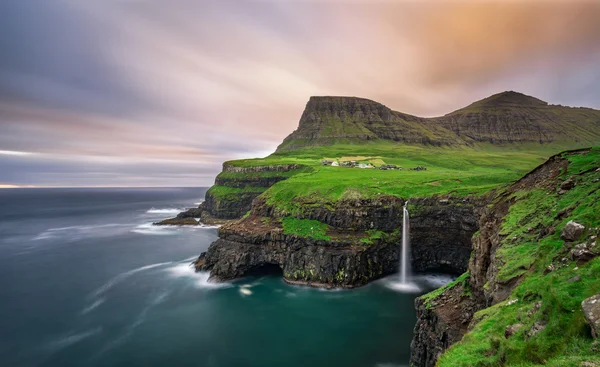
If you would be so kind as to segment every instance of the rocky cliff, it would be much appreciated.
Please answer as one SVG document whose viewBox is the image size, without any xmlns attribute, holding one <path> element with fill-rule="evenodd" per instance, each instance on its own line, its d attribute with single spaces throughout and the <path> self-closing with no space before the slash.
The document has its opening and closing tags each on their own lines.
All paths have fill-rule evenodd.
<svg viewBox="0 0 600 367">
<path fill-rule="evenodd" d="M 600 142 L 600 111 L 587 108 L 573 108 L 549 104 L 533 97 L 511 91 L 497 94 L 472 104 L 464 108 L 440 117 L 432 118 L 421 118 L 394 111 L 384 105 L 367 99 L 352 97 L 311 97 L 301 117 L 298 129 L 288 136 L 278 148 L 279 152 L 292 150 L 309 146 L 331 145 L 338 143 L 361 143 L 380 140 L 413 144 L 440 146 L 449 146 L 472 145 L 478 143 L 503 144 L 510 143 L 538 143 L 581 142 L 580 146 L 590 145 Z"/>
<path fill-rule="evenodd" d="M 576 365 L 571 361 L 592 361 L 585 354 L 595 354 L 589 331 L 586 327 L 580 305 L 583 299 L 600 291 L 600 281 L 594 273 L 600 267 L 599 250 L 595 245 L 600 220 L 597 206 L 600 187 L 600 151 L 596 149 L 567 152 L 553 157 L 502 192 L 481 213 L 478 233 L 473 236 L 473 250 L 467 272 L 455 282 L 444 288 L 416 300 L 418 321 L 415 327 L 411 360 L 413 366 L 450 366 L 509 365 L 516 362 L 525 365 L 547 364 L 551 358 L 556 357 L 556 366 Z M 569 335 L 590 348 L 578 347 L 582 359 L 564 357 L 564 353 L 574 353 L 564 335 Z M 570 231 L 570 218 L 584 223 L 580 228 Z M 456 343 L 457 347 L 444 354 L 445 350 Z"/>
<path fill-rule="evenodd" d="M 206 192 L 205 199 L 198 207 L 189 209 L 181 213 L 175 218 L 168 219 L 155 224 L 160 225 L 192 225 L 198 223 L 192 222 L 192 218 L 200 218 L 202 223 L 213 224 L 220 224 L 232 220 L 240 218 L 250 210 L 253 200 L 270 187 L 279 182 L 300 173 L 309 172 L 311 168 L 296 164 L 280 164 L 251 166 L 238 166 L 231 162 L 224 162 L 222 172 L 215 178 L 215 184 Z M 246 161 L 237 161 L 238 164 Z"/>
<path fill-rule="evenodd" d="M 260 198 L 254 201 L 250 215 L 237 222 L 223 226 L 219 232 L 219 239 L 211 245 L 208 251 L 200 256 L 196 264 L 198 270 L 210 271 L 212 279 L 223 280 L 235 278 L 263 270 L 279 270 L 287 282 L 330 287 L 355 287 L 397 271 L 399 256 L 399 238 L 401 231 L 403 200 L 395 197 L 380 197 L 375 199 L 342 200 L 317 206 L 306 206 L 292 217 Z M 410 204 L 413 242 L 411 258 L 416 271 L 441 270 L 459 274 L 465 272 L 470 252 L 470 238 L 477 229 L 477 217 L 484 203 L 483 199 L 434 197 L 423 199 L 413 199 Z M 308 232 L 302 233 L 303 226 L 308 228 Z"/>
</svg>

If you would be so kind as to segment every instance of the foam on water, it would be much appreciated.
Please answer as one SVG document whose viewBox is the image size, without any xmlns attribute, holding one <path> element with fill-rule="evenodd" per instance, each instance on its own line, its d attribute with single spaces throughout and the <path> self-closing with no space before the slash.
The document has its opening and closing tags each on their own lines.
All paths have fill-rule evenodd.
<svg viewBox="0 0 600 367">
<path fill-rule="evenodd" d="M 246 288 L 240 288 L 240 290 L 239 290 L 242 295 L 251 295 L 253 293 L 250 289 Z"/>
<path fill-rule="evenodd" d="M 177 278 L 189 278 L 194 280 L 194 285 L 198 288 L 207 289 L 226 288 L 232 285 L 228 283 L 220 283 L 209 281 L 210 273 L 208 272 L 196 272 L 193 266 L 186 261 L 185 263 L 181 263 L 166 269 L 165 270 L 170 273 L 171 276 Z"/>
<path fill-rule="evenodd" d="M 221 225 L 208 225 L 199 223 L 198 225 L 188 225 L 184 226 L 170 225 L 162 225 L 158 226 L 150 222 L 138 225 L 133 229 L 132 228 L 131 232 L 140 234 L 149 235 L 173 235 L 178 233 L 178 232 L 191 230 L 212 229 L 218 229 Z"/>
<path fill-rule="evenodd" d="M 182 212 L 186 210 L 182 208 L 162 208 L 160 209 L 152 208 L 145 212 L 148 214 L 178 214 Z"/>
<path fill-rule="evenodd" d="M 421 292 L 421 288 L 415 283 L 409 282 L 410 283 L 405 283 L 401 281 L 393 280 L 394 281 L 390 281 L 386 282 L 386 286 L 390 289 L 400 292 L 405 293 L 419 293 Z"/>
<path fill-rule="evenodd" d="M 416 276 L 417 281 L 425 283 L 431 287 L 438 288 L 443 286 L 453 281 L 457 277 L 451 275 L 443 274 L 428 274 L 424 275 Z"/>
<path fill-rule="evenodd" d="M 75 240 L 83 238 L 95 237 L 112 236 L 127 226 L 126 224 L 110 223 L 109 224 L 83 225 L 63 227 L 53 228 L 49 228 L 32 239 L 35 241 L 50 239 L 55 239 L 64 238 L 70 240 Z M 106 230 L 110 228 L 118 228 L 117 231 Z"/>
<path fill-rule="evenodd" d="M 82 310 L 81 314 L 84 315 L 92 311 L 98 307 L 103 303 L 105 302 L 105 300 L 104 298 L 100 298 L 95 301 L 90 305 L 86 307 Z"/>
<path fill-rule="evenodd" d="M 164 262 L 160 263 L 152 264 L 130 270 L 122 273 L 116 276 L 103 285 L 91 294 L 93 297 L 97 297 L 104 293 L 113 287 L 117 284 L 136 273 L 155 268 L 167 265 L 173 262 Z"/>
<path fill-rule="evenodd" d="M 48 348 L 55 350 L 62 349 L 72 345 L 85 339 L 101 332 L 102 328 L 98 327 L 96 328 L 77 333 L 71 333 L 63 336 L 47 344 Z"/>
<path fill-rule="evenodd" d="M 145 223 L 135 227 L 131 232 L 140 234 L 149 235 L 172 235 L 177 233 L 175 226 L 156 226 L 151 223 Z"/>
</svg>

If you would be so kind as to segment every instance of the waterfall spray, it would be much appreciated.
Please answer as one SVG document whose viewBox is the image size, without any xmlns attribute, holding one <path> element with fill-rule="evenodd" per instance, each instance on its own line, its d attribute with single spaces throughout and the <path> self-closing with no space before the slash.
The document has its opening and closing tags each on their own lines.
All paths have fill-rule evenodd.
<svg viewBox="0 0 600 367">
<path fill-rule="evenodd" d="M 409 233 L 410 229 L 409 217 L 408 208 L 407 210 L 408 201 L 406 201 L 404 205 L 403 212 L 402 242 L 402 247 L 400 267 L 400 280 L 402 284 L 408 284 L 410 280 L 410 237 Z"/>
</svg>

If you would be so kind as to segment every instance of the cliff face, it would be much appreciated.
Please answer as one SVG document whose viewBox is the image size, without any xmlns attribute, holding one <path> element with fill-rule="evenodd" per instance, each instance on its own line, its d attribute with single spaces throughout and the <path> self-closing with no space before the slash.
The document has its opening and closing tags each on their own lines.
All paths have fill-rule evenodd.
<svg viewBox="0 0 600 367">
<path fill-rule="evenodd" d="M 210 271 L 213 279 L 223 280 L 236 278 L 262 270 L 279 268 L 287 282 L 332 287 L 355 287 L 398 270 L 403 200 L 395 197 L 382 197 L 370 200 L 345 200 L 316 207 L 308 207 L 293 220 L 310 221 L 311 226 L 318 224 L 326 228 L 322 236 L 300 235 L 292 233 L 282 225 L 289 216 L 285 213 L 281 213 L 260 198 L 254 201 L 250 215 L 240 221 L 223 226 L 219 232 L 219 238 L 197 262 L 197 270 Z M 412 213 L 411 223 L 413 268 L 417 271 L 440 270 L 457 273 L 465 272 L 470 252 L 470 238 L 477 229 L 477 216 L 484 202 L 480 199 L 429 198 L 412 200 L 409 207 Z"/>
<path fill-rule="evenodd" d="M 379 103 L 367 99 L 352 97 L 311 97 L 301 117 L 298 129 L 288 136 L 278 148 L 278 151 L 291 150 L 305 146 L 324 145 L 330 145 L 338 142 L 343 143 L 381 139 L 413 144 L 430 144 L 437 145 L 453 143 L 454 136 L 447 131 L 428 126 L 423 123 L 424 119 L 394 111 Z"/>
<path fill-rule="evenodd" d="M 418 321 L 415 327 L 412 345 L 411 366 L 435 366 L 439 358 L 441 366 L 477 366 L 475 359 L 467 361 L 457 352 L 446 357 L 445 350 L 462 339 L 469 332 L 477 334 L 459 344 L 465 349 L 483 335 L 488 340 L 501 338 L 479 352 L 491 360 L 499 359 L 503 366 L 511 357 L 515 361 L 520 361 L 515 345 L 521 348 L 544 343 L 541 339 L 551 313 L 554 318 L 563 317 L 559 314 L 566 311 L 563 332 L 570 328 L 584 337 L 588 332 L 577 321 L 581 312 L 565 306 L 574 297 L 579 301 L 600 289 L 600 282 L 593 278 L 587 283 L 578 285 L 586 271 L 594 272 L 597 251 L 577 250 L 576 243 L 558 239 L 557 228 L 563 226 L 570 214 L 587 210 L 594 212 L 593 206 L 600 187 L 600 177 L 598 153 L 584 150 L 557 155 L 525 176 L 495 198 L 492 205 L 482 210 L 478 233 L 473 236 L 473 250 L 466 274 L 445 288 L 415 300 Z M 545 352 L 539 351 L 524 359 L 528 363 L 540 363 Z M 580 171 L 570 166 L 570 160 L 587 162 Z M 593 226 L 598 217 L 578 214 Z M 516 304 L 523 312 L 515 313 L 507 305 Z M 569 178 L 566 172 L 577 172 L 577 178 Z M 557 353 L 562 347 L 548 353 L 545 358 Z M 559 299 L 563 291 L 569 301 Z M 593 242 L 597 237 L 592 231 L 589 236 Z M 582 264 L 586 265 L 577 276 L 577 271 Z M 553 282 L 552 278 L 563 279 L 561 283 Z M 538 278 L 554 285 L 545 285 Z M 569 202 L 570 195 L 578 200 Z M 510 339 L 513 333 L 518 333 L 517 337 Z M 497 333 L 490 325 L 501 331 Z M 492 320 L 495 315 L 500 321 Z M 589 244 L 579 248 L 589 248 Z M 562 270 L 553 274 L 556 269 Z"/>
<path fill-rule="evenodd" d="M 286 179 L 306 169 L 298 164 L 283 164 L 264 166 L 238 167 L 227 162 L 223 164 L 223 170 L 217 177 L 215 181 L 215 185 L 208 190 L 206 194 L 205 201 L 199 207 L 202 213 L 201 217 L 204 222 L 209 222 L 215 219 L 238 219 L 251 209 L 252 201 L 263 192 L 276 183 Z"/>
<path fill-rule="evenodd" d="M 270 225 L 263 217 L 250 217 L 240 222 L 224 226 L 219 231 L 219 239 L 210 246 L 209 250 L 201 255 L 196 263 L 197 270 L 210 271 L 212 280 L 227 280 L 251 274 L 259 274 L 275 271 L 281 273 L 287 282 L 327 287 L 352 287 L 365 284 L 370 280 L 395 271 L 397 267 L 398 247 L 385 244 L 374 244 L 370 246 L 362 246 L 349 236 L 340 235 L 334 239 L 322 240 L 284 233 L 282 227 Z"/>
<path fill-rule="evenodd" d="M 338 143 L 357 143 L 378 140 L 438 146 L 451 146 L 470 145 L 480 142 L 493 144 L 526 143 L 580 142 L 584 145 L 600 142 L 600 111 L 587 108 L 575 108 L 552 105 L 538 99 L 515 92 L 503 92 L 474 103 L 464 108 L 441 117 L 431 118 L 421 118 L 394 111 L 383 105 L 367 99 L 352 97 L 311 97 L 301 117 L 298 129 L 288 136 L 278 148 L 279 152 L 292 150 L 308 146 L 330 145 Z"/>
</svg>

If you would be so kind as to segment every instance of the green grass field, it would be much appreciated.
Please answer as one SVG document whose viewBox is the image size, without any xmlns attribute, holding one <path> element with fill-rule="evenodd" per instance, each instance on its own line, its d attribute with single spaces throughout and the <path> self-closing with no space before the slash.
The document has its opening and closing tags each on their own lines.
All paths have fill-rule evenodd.
<svg viewBox="0 0 600 367">
<path fill-rule="evenodd" d="M 324 146 L 307 148 L 273 154 L 265 158 L 230 161 L 232 165 L 244 167 L 286 164 L 298 164 L 307 168 L 296 172 L 287 180 L 277 183 L 262 194 L 270 204 L 292 214 L 303 205 L 313 205 L 333 203 L 341 199 L 373 198 L 379 195 L 392 195 L 404 198 L 449 194 L 454 196 L 479 195 L 497 187 L 520 178 L 523 174 L 545 161 L 549 156 L 558 152 L 560 148 L 540 145 L 520 146 L 518 150 L 492 146 L 442 148 L 404 145 L 387 142 L 378 142 L 369 144 Z M 352 158 L 362 162 L 370 162 L 378 166 L 384 163 L 400 166 L 404 170 L 383 170 L 325 166 L 320 163 L 324 158 L 342 161 Z M 418 165 L 425 166 L 427 171 L 413 171 L 409 169 Z M 268 175 L 273 173 L 266 172 L 262 174 Z"/>
</svg>

